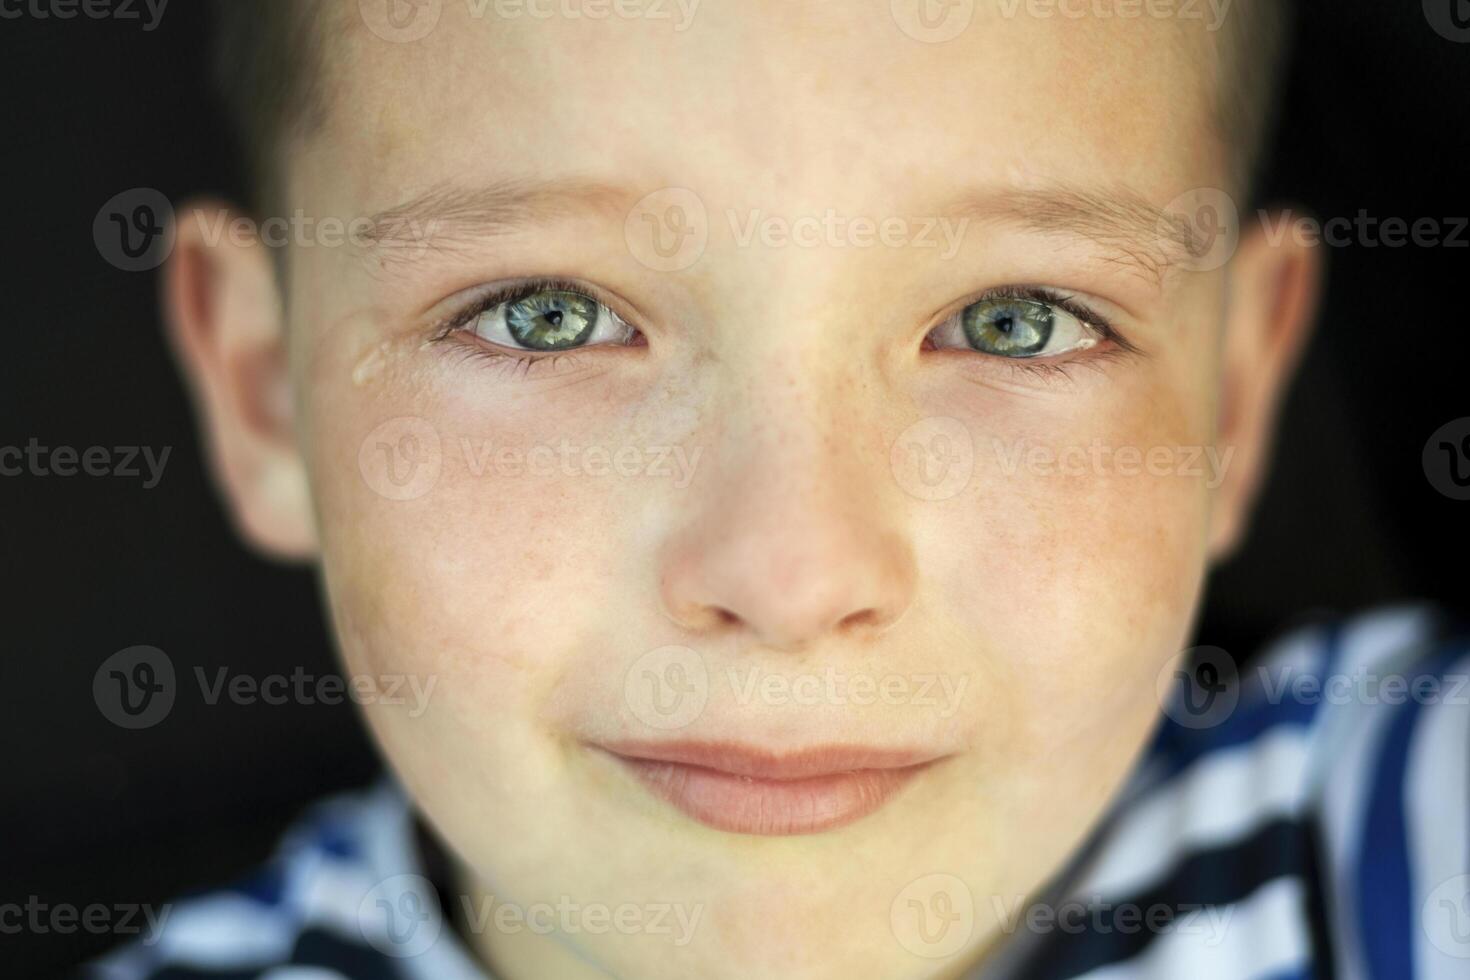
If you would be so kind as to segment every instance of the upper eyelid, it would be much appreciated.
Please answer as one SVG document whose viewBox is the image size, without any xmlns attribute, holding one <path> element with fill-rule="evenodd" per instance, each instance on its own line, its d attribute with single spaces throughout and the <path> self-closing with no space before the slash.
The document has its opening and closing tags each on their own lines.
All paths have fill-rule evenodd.
<svg viewBox="0 0 1470 980">
<path fill-rule="evenodd" d="M 431 327 L 432 336 L 437 339 L 466 326 L 477 317 L 515 300 L 543 291 L 562 291 L 576 293 L 596 303 L 614 317 L 635 329 L 640 329 L 618 311 L 599 290 L 574 280 L 557 277 L 530 277 L 499 283 L 488 283 L 462 291 L 460 295 L 469 294 L 467 298 L 457 301 L 450 310 L 434 320 Z"/>
<path fill-rule="evenodd" d="M 1110 318 L 1093 308 L 1092 304 L 1082 301 L 1068 291 L 1050 287 L 1027 284 L 991 287 L 965 298 L 950 306 L 949 311 L 935 320 L 927 333 L 953 322 L 972 306 L 980 302 L 1009 299 L 1036 302 L 1056 308 L 1074 317 L 1086 328 L 1109 340 L 1122 341 L 1122 337 Z"/>
</svg>

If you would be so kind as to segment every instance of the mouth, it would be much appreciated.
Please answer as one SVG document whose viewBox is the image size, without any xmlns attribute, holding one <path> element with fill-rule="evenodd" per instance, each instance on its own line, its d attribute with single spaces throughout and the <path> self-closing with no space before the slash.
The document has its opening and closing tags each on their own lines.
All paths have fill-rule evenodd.
<svg viewBox="0 0 1470 980">
<path fill-rule="evenodd" d="M 853 746 L 825 746 L 794 753 L 774 753 L 734 743 L 683 742 L 598 744 L 656 797 L 710 828 L 733 833 L 776 836 L 820 833 L 852 823 L 878 810 L 939 757 L 932 753 Z"/>
</svg>

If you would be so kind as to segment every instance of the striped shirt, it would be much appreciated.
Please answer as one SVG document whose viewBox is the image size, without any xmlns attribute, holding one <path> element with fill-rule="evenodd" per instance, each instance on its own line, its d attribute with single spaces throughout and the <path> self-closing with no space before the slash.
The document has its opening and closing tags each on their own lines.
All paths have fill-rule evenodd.
<svg viewBox="0 0 1470 980">
<path fill-rule="evenodd" d="M 1463 980 L 1470 977 L 1470 641 L 1449 635 L 1433 612 L 1415 606 L 1298 630 L 1238 671 L 1219 653 L 1204 656 L 1183 670 L 1150 750 L 1069 868 L 1038 897 L 1001 915 L 1006 942 L 972 977 L 988 980 L 1368 980 Z M 244 884 L 175 903 L 160 930 L 94 964 L 89 975 L 106 980 L 266 977 L 270 980 L 488 980 L 443 911 L 433 855 L 402 792 L 387 784 L 322 804 L 286 836 L 274 860 Z"/>
</svg>

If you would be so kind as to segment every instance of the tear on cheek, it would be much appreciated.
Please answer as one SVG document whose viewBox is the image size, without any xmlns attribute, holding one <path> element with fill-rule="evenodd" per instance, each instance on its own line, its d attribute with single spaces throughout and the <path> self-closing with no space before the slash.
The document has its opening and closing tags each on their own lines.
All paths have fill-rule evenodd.
<svg viewBox="0 0 1470 980">
<path fill-rule="evenodd" d="M 354 386 L 360 388 L 367 386 L 379 378 L 387 365 L 389 355 L 392 345 L 390 341 L 385 341 L 372 348 L 358 360 L 351 373 L 351 380 Z"/>
<path fill-rule="evenodd" d="M 367 346 L 350 357 L 351 368 L 348 376 L 353 387 L 359 389 L 367 388 L 382 382 L 389 371 L 404 372 L 412 362 L 411 357 L 426 350 L 428 343 L 412 337 L 400 337 L 366 342 Z"/>
</svg>

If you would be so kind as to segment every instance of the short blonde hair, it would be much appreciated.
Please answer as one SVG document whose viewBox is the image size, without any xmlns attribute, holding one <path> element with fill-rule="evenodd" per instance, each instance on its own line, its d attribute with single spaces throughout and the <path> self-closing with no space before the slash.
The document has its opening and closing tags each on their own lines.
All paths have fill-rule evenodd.
<svg viewBox="0 0 1470 980">
<path fill-rule="evenodd" d="M 321 74 L 323 38 L 319 0 L 213 0 L 215 82 L 244 151 L 250 185 L 250 204 L 261 214 L 280 202 L 285 167 L 284 148 L 315 129 L 327 109 Z M 1246 198 L 1252 190 L 1271 134 L 1293 11 L 1292 0 L 1234 0 L 1219 31 L 1216 120 L 1228 153 L 1227 164 L 1235 192 Z"/>
</svg>

